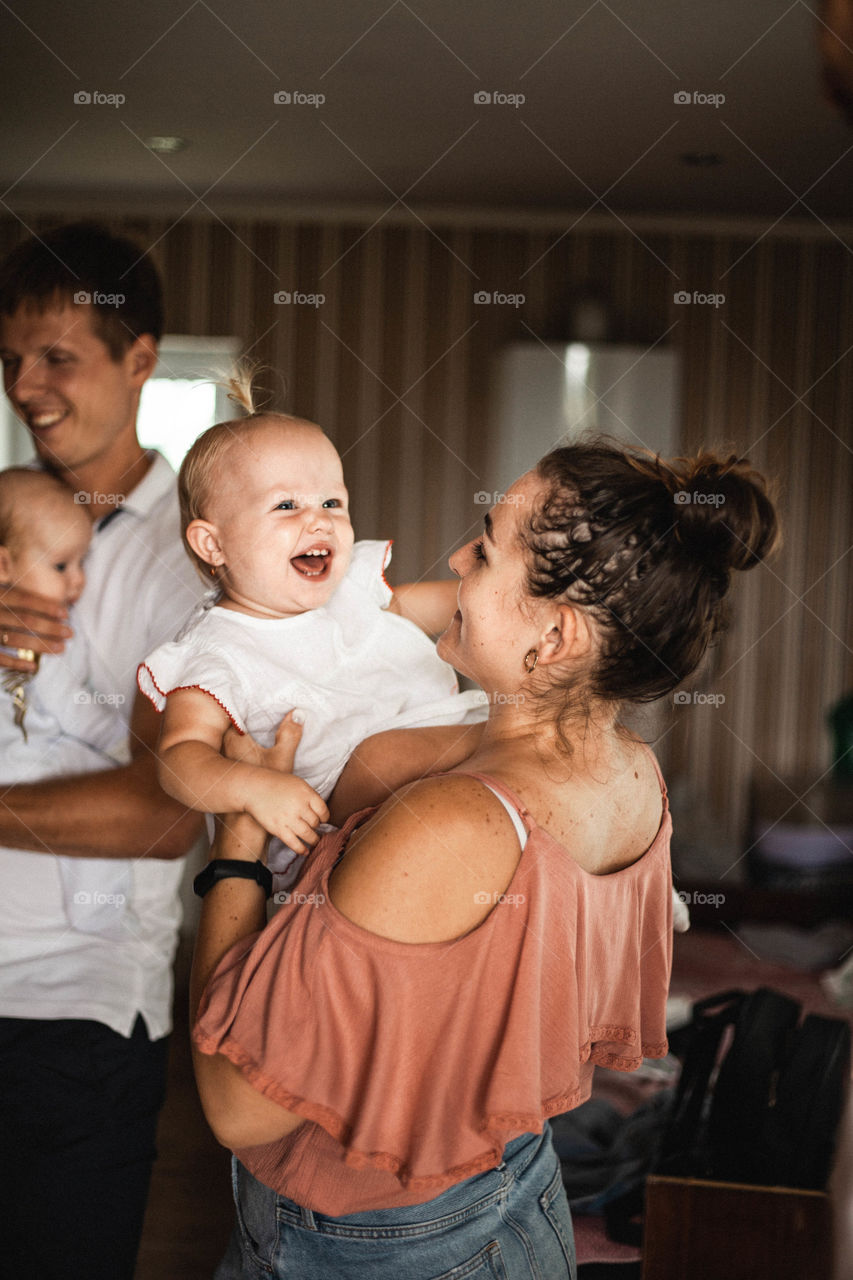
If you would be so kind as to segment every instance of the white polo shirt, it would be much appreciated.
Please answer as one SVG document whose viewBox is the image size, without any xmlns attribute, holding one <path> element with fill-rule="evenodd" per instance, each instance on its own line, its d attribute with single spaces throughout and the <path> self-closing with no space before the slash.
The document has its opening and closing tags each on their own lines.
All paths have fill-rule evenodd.
<svg viewBox="0 0 853 1280">
<path fill-rule="evenodd" d="M 81 932 L 73 927 L 63 897 L 61 864 L 76 859 L 0 847 L 0 1016 L 47 1019 L 74 1018 L 99 1020 L 127 1037 L 141 1012 L 152 1039 L 166 1035 L 171 1025 L 172 965 L 181 915 L 178 891 L 184 868 L 184 859 L 103 859 L 105 886 L 112 886 L 120 869 L 129 889 L 117 935 Z M 88 686 L 93 695 L 92 705 L 117 704 L 129 727 L 136 690 L 136 669 L 147 654 L 177 633 L 203 594 L 203 585 L 181 545 L 175 474 L 163 456 L 150 450 L 152 465 L 118 512 L 105 518 L 96 529 L 86 564 L 87 586 L 75 610 L 74 626 L 88 649 Z M 80 771 L 89 767 L 81 752 Z"/>
</svg>

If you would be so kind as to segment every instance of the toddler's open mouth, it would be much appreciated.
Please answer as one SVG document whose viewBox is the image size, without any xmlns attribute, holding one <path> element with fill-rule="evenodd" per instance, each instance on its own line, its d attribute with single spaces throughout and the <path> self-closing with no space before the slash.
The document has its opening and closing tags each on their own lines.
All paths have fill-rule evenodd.
<svg viewBox="0 0 853 1280">
<path fill-rule="evenodd" d="M 300 575 L 313 580 L 321 581 L 330 574 L 333 556 L 332 550 L 328 547 L 314 547 L 303 553 L 293 557 L 290 562 Z"/>
</svg>

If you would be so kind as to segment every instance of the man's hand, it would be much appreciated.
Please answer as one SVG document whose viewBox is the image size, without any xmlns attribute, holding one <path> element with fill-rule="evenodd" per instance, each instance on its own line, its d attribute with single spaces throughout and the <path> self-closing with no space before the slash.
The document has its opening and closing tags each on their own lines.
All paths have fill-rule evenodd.
<svg viewBox="0 0 853 1280">
<path fill-rule="evenodd" d="M 65 606 L 44 596 L 7 584 L 0 584 L 0 644 L 3 648 L 28 649 L 38 654 L 52 654 L 61 653 L 72 633 L 67 621 L 68 614 Z M 0 667 L 30 673 L 36 671 L 36 663 L 0 650 Z"/>
</svg>

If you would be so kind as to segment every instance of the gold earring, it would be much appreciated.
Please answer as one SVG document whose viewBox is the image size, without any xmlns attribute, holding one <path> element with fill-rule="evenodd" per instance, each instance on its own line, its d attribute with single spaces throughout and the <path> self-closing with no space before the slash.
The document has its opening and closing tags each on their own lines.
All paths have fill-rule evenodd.
<svg viewBox="0 0 853 1280">
<path fill-rule="evenodd" d="M 210 575 L 215 578 L 216 576 L 216 566 L 211 565 L 210 568 Z"/>
<path fill-rule="evenodd" d="M 538 661 L 538 652 L 535 648 L 531 648 L 526 654 L 524 658 L 524 665 L 525 669 L 528 673 L 532 673 L 535 669 Z"/>
</svg>

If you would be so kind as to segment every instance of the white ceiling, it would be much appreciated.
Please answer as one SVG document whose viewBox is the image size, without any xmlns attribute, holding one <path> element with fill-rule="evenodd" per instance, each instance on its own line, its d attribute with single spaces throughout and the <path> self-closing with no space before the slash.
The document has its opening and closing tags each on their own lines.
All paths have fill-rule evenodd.
<svg viewBox="0 0 853 1280">
<path fill-rule="evenodd" d="M 182 210 L 245 204 L 390 207 L 472 206 L 494 211 L 586 209 L 665 213 L 849 218 L 853 209 L 853 136 L 822 100 L 813 13 L 803 0 L 632 0 L 295 0 L 291 3 L 155 0 L 139 7 L 88 0 L 13 0 L 0 6 L 4 69 L 0 78 L 3 130 L 0 164 L 5 203 L 14 211 L 52 200 L 61 214 L 65 200 L 170 202 Z M 154 134 L 178 134 L 190 140 L 188 149 L 161 162 L 139 140 Z M 477 92 L 524 95 L 524 105 L 475 103 Z M 719 154 L 720 165 L 688 168 L 679 157 L 692 152 Z M 323 104 L 273 102 L 281 91 L 326 96 Z M 74 102 L 80 92 L 125 96 L 121 105 Z M 692 100 L 693 94 L 725 96 L 721 105 Z"/>
</svg>

